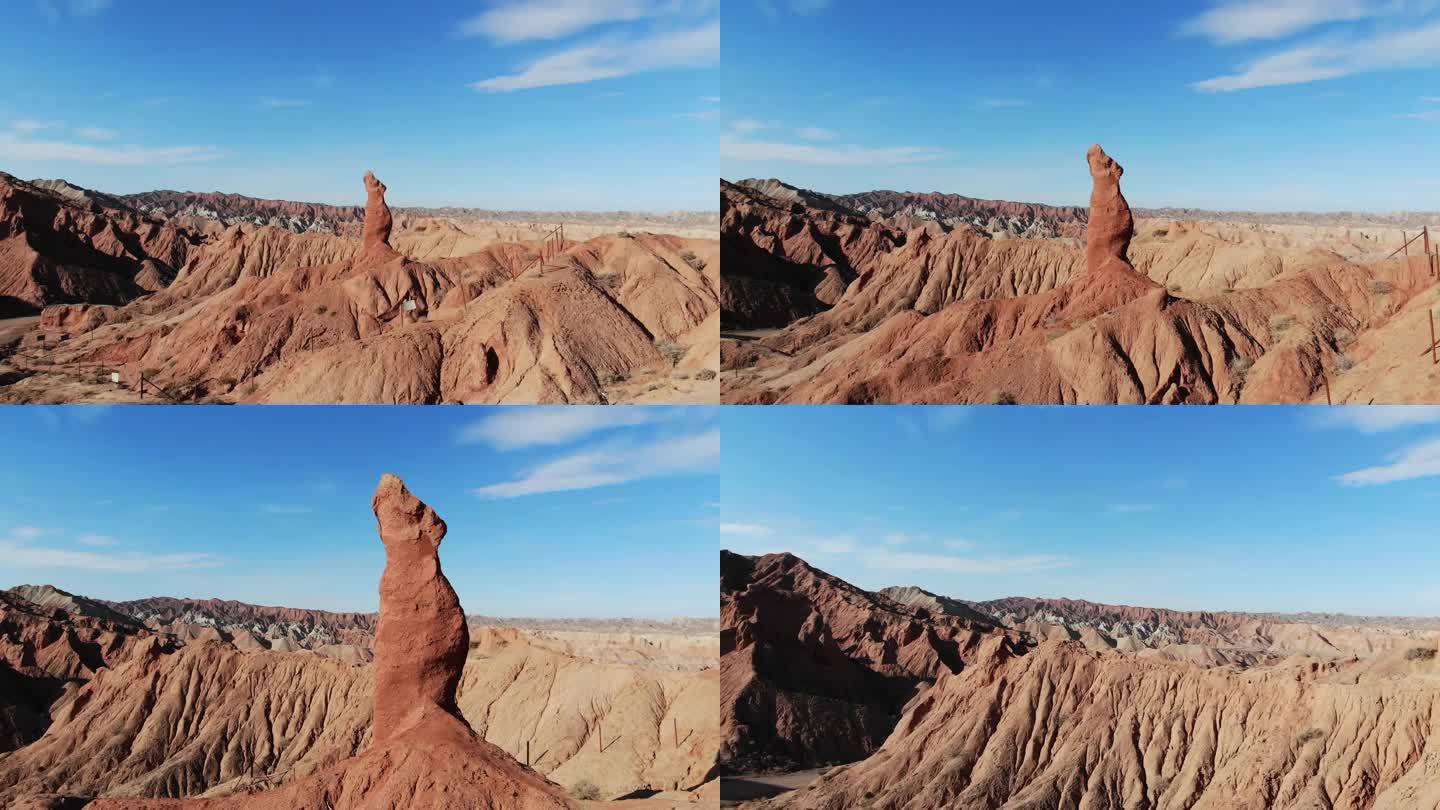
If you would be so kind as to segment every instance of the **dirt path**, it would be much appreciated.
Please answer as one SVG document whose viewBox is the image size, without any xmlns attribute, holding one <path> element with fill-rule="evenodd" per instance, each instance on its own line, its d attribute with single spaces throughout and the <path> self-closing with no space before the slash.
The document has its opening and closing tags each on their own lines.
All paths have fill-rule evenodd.
<svg viewBox="0 0 1440 810">
<path fill-rule="evenodd" d="M 721 807 L 738 807 L 744 802 L 773 797 L 808 786 L 830 769 L 820 768 L 781 774 L 750 774 L 731 777 L 721 777 Z"/>
</svg>

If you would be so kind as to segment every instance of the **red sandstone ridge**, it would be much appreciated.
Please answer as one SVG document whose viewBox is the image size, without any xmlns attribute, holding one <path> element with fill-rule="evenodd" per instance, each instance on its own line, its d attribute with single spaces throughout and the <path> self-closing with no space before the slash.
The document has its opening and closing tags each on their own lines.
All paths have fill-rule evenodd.
<svg viewBox="0 0 1440 810">
<path fill-rule="evenodd" d="M 1130 253 L 1136 220 L 1120 188 L 1123 168 L 1096 144 L 1086 156 L 1093 184 L 1085 250 L 1061 240 L 1000 238 L 971 226 L 947 228 L 937 221 L 896 234 L 896 222 L 884 219 L 863 222 L 814 207 L 815 194 L 794 192 L 795 202 L 763 197 L 758 190 L 723 187 L 722 245 L 734 258 L 723 281 L 722 314 L 728 326 L 744 329 L 785 325 L 780 330 L 722 335 L 722 401 L 735 404 L 996 403 L 1115 404 L 1440 401 L 1440 376 L 1424 353 L 1426 297 L 1437 285 L 1422 263 L 1392 259 L 1365 266 L 1336 254 L 1310 250 L 1303 255 L 1263 246 L 1264 240 L 1176 224 L 1145 231 L 1138 271 Z M 852 273 L 835 275 L 822 300 L 816 294 L 822 271 Z M 1230 268 L 1212 280 L 1211 265 Z"/>
<path fill-rule="evenodd" d="M 121 307 L 52 307 L 15 350 L 0 348 L 0 402 L 113 401 L 135 391 L 142 373 L 151 387 L 145 394 L 184 402 L 433 404 L 442 402 L 591 403 L 717 400 L 719 248 L 715 241 L 621 231 L 578 242 L 527 230 L 528 236 L 454 237 L 459 227 L 417 226 L 396 236 L 383 182 L 366 174 L 366 222 L 360 239 L 234 225 L 191 250 L 169 287 Z M 97 369 L 121 374 L 122 390 Z M 5 277 L 5 246 L 0 244 L 0 279 Z M 0 280 L 0 304 L 5 303 L 6 283 Z"/>
<path fill-rule="evenodd" d="M 257 810 L 376 810 L 383 808 L 435 808 L 439 810 L 554 810 L 575 807 L 561 789 L 475 734 L 456 707 L 456 690 L 464 665 L 469 636 L 458 599 L 441 569 L 437 550 L 446 526 L 431 508 L 413 496 L 397 476 L 383 475 L 372 503 L 388 558 L 380 587 L 381 607 L 375 654 L 375 730 L 371 747 L 365 753 L 282 788 L 214 799 L 168 800 L 101 799 L 86 805 L 93 810 L 157 810 L 181 807 Z"/>
</svg>

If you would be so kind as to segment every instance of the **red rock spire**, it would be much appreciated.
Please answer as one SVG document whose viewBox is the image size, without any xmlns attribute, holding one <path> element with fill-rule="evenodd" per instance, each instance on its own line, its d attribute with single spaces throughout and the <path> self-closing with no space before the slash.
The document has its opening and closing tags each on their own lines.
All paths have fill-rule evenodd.
<svg viewBox="0 0 1440 810">
<path fill-rule="evenodd" d="M 447 530 L 445 522 L 430 507 L 411 494 L 399 477 L 387 473 L 381 478 L 372 501 L 380 535 L 386 549 L 387 563 L 380 582 L 380 615 L 375 643 L 375 677 L 374 744 L 378 746 L 409 728 L 433 706 L 459 718 L 456 696 L 468 649 L 469 636 L 465 618 L 457 596 L 440 567 L 438 548 Z"/>
<path fill-rule="evenodd" d="M 1086 247 L 1087 272 L 1094 273 L 1106 269 L 1120 269 L 1136 272 L 1128 260 L 1128 248 L 1134 233 L 1134 220 L 1129 206 L 1121 191 L 1119 182 L 1124 170 L 1114 159 L 1107 155 L 1101 146 L 1096 144 L 1089 149 L 1087 156 L 1093 181 Z"/>
<path fill-rule="evenodd" d="M 386 186 L 371 172 L 366 173 L 364 180 L 367 191 L 367 200 L 363 234 L 362 255 L 395 253 L 388 242 L 393 224 L 393 218 L 385 200 Z"/>
</svg>

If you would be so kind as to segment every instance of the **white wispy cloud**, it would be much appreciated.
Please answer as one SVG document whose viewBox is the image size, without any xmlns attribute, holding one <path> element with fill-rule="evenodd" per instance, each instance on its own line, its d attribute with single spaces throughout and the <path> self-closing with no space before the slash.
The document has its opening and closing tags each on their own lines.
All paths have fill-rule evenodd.
<svg viewBox="0 0 1440 810">
<path fill-rule="evenodd" d="M 1389 456 L 1389 463 L 1365 468 L 1340 475 L 1336 479 L 1342 484 L 1348 486 L 1372 486 L 1436 476 L 1440 476 L 1440 437 L 1414 444 Z"/>
<path fill-rule="evenodd" d="M 1308 415 L 1312 425 L 1324 428 L 1346 428 L 1369 434 L 1374 434 L 1421 425 L 1440 424 L 1440 406 L 1418 405 L 1372 405 L 1368 406 L 1339 406 L 1322 408 L 1312 415 Z"/>
<path fill-rule="evenodd" d="M 498 43 L 510 43 L 531 40 L 544 40 L 564 38 L 597 26 L 679 14 L 710 5 L 664 0 L 509 0 L 462 22 L 456 30 L 461 36 L 484 36 Z"/>
<path fill-rule="evenodd" d="M 562 405 L 501 409 L 464 427 L 457 436 L 460 443 L 482 442 L 502 450 L 530 446 L 562 444 L 613 429 L 651 424 L 666 418 L 670 412 L 645 406 L 624 406 L 604 408 L 580 408 Z"/>
<path fill-rule="evenodd" d="M 83 17 L 96 15 L 108 9 L 112 4 L 112 0 L 39 0 L 40 10 L 52 22 L 58 22 L 68 16 L 76 16 Z"/>
<path fill-rule="evenodd" d="M 1152 504 L 1140 503 L 1124 503 L 1111 505 L 1108 509 L 1109 512 L 1117 514 L 1132 514 L 1150 512 L 1155 511 L 1156 506 Z"/>
<path fill-rule="evenodd" d="M 225 563 L 221 557 L 207 553 L 179 553 L 151 554 L 131 551 L 121 552 L 110 552 L 79 550 L 40 544 L 41 537 L 55 536 L 55 532 L 31 526 L 16 526 L 0 539 L 0 556 L 11 569 L 74 569 L 128 573 L 148 573 L 214 567 Z M 114 539 L 101 535 L 83 535 L 77 542 L 98 548 L 116 545 Z"/>
<path fill-rule="evenodd" d="M 1181 34 L 1202 36 L 1218 44 L 1228 44 L 1252 40 L 1284 38 L 1327 23 L 1359 20 L 1395 10 L 1403 4 L 1370 0 L 1232 0 L 1217 5 L 1182 24 Z"/>
<path fill-rule="evenodd" d="M 78 135 L 89 140 L 100 141 L 108 141 L 113 140 L 119 135 L 116 131 L 109 129 L 98 127 L 84 127 L 76 131 Z"/>
<path fill-rule="evenodd" d="M 833 0 L 755 0 L 757 8 L 768 17 L 776 20 L 784 13 L 789 13 L 804 16 L 816 14 L 828 8 Z"/>
<path fill-rule="evenodd" d="M 847 166 L 880 165 L 898 165 L 939 160 L 948 156 L 944 150 L 930 147 L 906 146 L 873 148 L 851 145 L 827 146 L 769 141 L 751 141 L 725 136 L 721 139 L 721 157 L 726 160 L 783 162 L 816 165 Z"/>
<path fill-rule="evenodd" d="M 1058 555 L 1029 555 L 1009 557 L 976 557 L 901 551 L 891 549 L 878 549 L 861 553 L 861 559 L 868 567 L 885 570 L 935 571 L 952 573 L 977 574 L 1021 573 L 1056 569 L 1068 566 L 1071 562 L 1068 558 Z"/>
<path fill-rule="evenodd" d="M 63 128 L 64 124 L 61 122 L 39 120 L 31 118 L 23 118 L 11 122 L 10 127 L 13 132 L 22 135 L 30 135 L 43 130 Z"/>
<path fill-rule="evenodd" d="M 133 145 L 120 145 L 112 146 L 60 141 L 23 139 L 0 133 L 0 160 L 68 162 L 112 166 L 165 166 L 214 161 L 224 158 L 224 151 L 214 146 L 178 146 L 149 148 Z"/>
<path fill-rule="evenodd" d="M 719 117 L 719 111 L 714 109 L 677 113 L 674 117 L 705 121 L 717 120 Z"/>
<path fill-rule="evenodd" d="M 703 96 L 699 99 L 705 103 L 719 103 L 722 99 L 718 96 Z"/>
<path fill-rule="evenodd" d="M 882 542 L 886 545 L 893 546 L 901 545 L 909 542 L 915 538 L 903 532 L 893 532 L 886 535 L 882 538 Z"/>
<path fill-rule="evenodd" d="M 931 437 L 935 432 L 946 432 L 957 428 L 968 420 L 971 408 L 959 406 L 917 406 L 903 409 L 895 409 L 901 427 L 908 434 L 917 438 Z"/>
<path fill-rule="evenodd" d="M 261 107 L 272 109 L 291 109 L 308 107 L 312 104 L 309 100 L 292 98 L 262 97 L 259 102 Z"/>
<path fill-rule="evenodd" d="M 596 81 L 661 70 L 704 67 L 716 64 L 720 56 L 720 25 L 718 21 L 710 21 L 695 27 L 639 36 L 615 36 L 566 48 L 522 65 L 516 72 L 475 82 L 471 86 L 477 91 L 495 93 Z"/>
<path fill-rule="evenodd" d="M 730 122 L 729 127 L 731 131 L 737 134 L 746 135 L 751 134 L 760 130 L 773 127 L 774 125 L 752 119 L 740 119 Z"/>
<path fill-rule="evenodd" d="M 1203 92 L 1228 92 L 1272 86 L 1299 84 L 1379 71 L 1432 67 L 1440 63 L 1440 20 L 1432 20 L 1409 27 L 1361 35 L 1347 34 L 1295 45 L 1270 54 L 1243 65 L 1234 73 L 1194 83 L 1192 87 Z"/>
<path fill-rule="evenodd" d="M 750 523 L 721 522 L 719 526 L 721 534 L 756 537 L 774 535 L 774 529 L 768 526 Z"/>
<path fill-rule="evenodd" d="M 796 134 L 803 139 L 813 141 L 828 141 L 833 140 L 838 136 L 834 131 L 818 127 L 805 127 L 797 130 Z"/>
<path fill-rule="evenodd" d="M 662 439 L 646 443 L 588 448 L 539 464 L 514 480 L 479 487 L 473 492 L 486 498 L 510 498 L 547 493 L 580 490 L 622 484 L 644 479 L 706 471 L 714 468 L 720 457 L 720 432 L 712 429 L 699 433 Z"/>
<path fill-rule="evenodd" d="M 1011 98 L 981 98 L 977 100 L 977 106 L 983 109 L 993 109 L 1022 108 L 1031 106 L 1031 102 L 1025 99 Z"/>
</svg>

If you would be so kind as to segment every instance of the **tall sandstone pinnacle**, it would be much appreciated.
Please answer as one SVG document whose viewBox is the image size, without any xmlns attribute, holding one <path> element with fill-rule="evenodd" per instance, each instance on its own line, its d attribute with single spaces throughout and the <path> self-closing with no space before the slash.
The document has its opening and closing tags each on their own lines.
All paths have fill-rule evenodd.
<svg viewBox="0 0 1440 810">
<path fill-rule="evenodd" d="M 1126 270 L 1132 273 L 1137 272 L 1128 260 L 1128 249 L 1134 233 L 1134 222 L 1131 210 L 1120 188 L 1120 180 L 1125 170 L 1097 144 L 1088 149 L 1087 157 L 1093 182 L 1087 235 L 1086 258 L 1087 272 L 1094 273 L 1106 270 Z"/>
<path fill-rule="evenodd" d="M 447 525 L 430 507 L 411 494 L 399 477 L 386 473 L 380 481 L 371 502 L 388 561 L 380 582 L 380 615 L 374 651 L 376 672 L 373 741 L 368 751 L 314 774 L 271 790 L 206 799 L 98 799 L 85 805 L 88 810 L 173 810 L 180 807 L 213 810 L 394 810 L 398 808 L 426 808 L 432 810 L 572 810 L 577 807 L 561 788 L 515 760 L 502 749 L 479 738 L 456 707 L 456 693 L 468 649 L 468 632 L 457 596 L 441 570 L 438 549 Z M 16 806 L 25 810 L 53 810 L 71 806 L 61 797 L 42 797 Z"/>
<path fill-rule="evenodd" d="M 446 523 L 430 507 L 415 497 L 398 477 L 387 473 L 382 477 L 372 501 L 380 535 L 386 549 L 387 564 L 380 583 L 380 618 L 375 644 L 375 679 L 374 744 L 379 746 L 409 728 L 433 705 L 459 718 L 457 691 L 468 649 L 469 633 L 457 596 L 441 570 L 437 550 L 447 531 Z"/>
<path fill-rule="evenodd" d="M 393 217 L 385 199 L 387 188 L 371 171 L 367 171 L 364 181 L 367 192 L 367 198 L 361 256 L 385 259 L 398 255 L 391 246 L 389 241 L 393 225 Z"/>
</svg>

